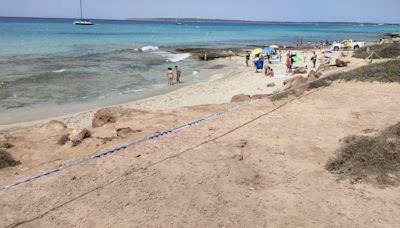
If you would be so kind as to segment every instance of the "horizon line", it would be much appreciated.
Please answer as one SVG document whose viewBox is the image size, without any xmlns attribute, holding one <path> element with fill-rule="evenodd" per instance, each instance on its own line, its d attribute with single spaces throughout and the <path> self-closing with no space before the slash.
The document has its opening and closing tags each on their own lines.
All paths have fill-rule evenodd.
<svg viewBox="0 0 400 228">
<path fill-rule="evenodd" d="M 229 19 L 207 18 L 170 18 L 167 17 L 163 18 L 133 18 L 119 19 L 97 18 L 88 18 L 86 19 L 97 20 L 122 21 L 130 21 L 153 22 L 175 22 L 177 19 L 182 20 L 190 20 L 189 23 L 215 22 L 223 22 L 240 23 L 269 24 L 267 23 L 294 24 L 316 24 L 320 23 L 325 24 L 358 24 L 377 25 L 381 24 L 388 25 L 400 25 L 400 22 L 394 23 L 396 22 L 367 22 L 345 21 L 282 21 L 278 20 L 274 21 L 275 20 L 267 21 L 248 20 L 238 19 Z M 73 20 L 78 18 L 48 17 L 36 17 L 14 16 L 0 16 L 0 18 L 5 18 L 28 19 L 56 19 Z"/>
</svg>

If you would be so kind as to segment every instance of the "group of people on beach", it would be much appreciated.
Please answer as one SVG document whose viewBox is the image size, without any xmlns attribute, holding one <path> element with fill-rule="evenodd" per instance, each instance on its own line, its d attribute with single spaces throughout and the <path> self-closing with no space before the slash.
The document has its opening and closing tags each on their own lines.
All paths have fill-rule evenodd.
<svg viewBox="0 0 400 228">
<path fill-rule="evenodd" d="M 169 86 L 174 85 L 174 71 L 173 72 L 172 68 L 168 68 L 167 75 L 167 81 Z M 180 81 L 181 76 L 181 72 L 182 73 L 178 66 L 175 66 L 176 79 L 176 83 L 175 84 L 182 83 L 181 79 Z"/>
<path fill-rule="evenodd" d="M 295 67 L 294 66 L 295 61 L 294 58 L 297 57 L 297 54 L 298 53 L 289 51 L 286 56 L 286 69 L 287 67 L 286 73 L 303 73 L 304 70 L 302 69 L 298 69 Z M 315 51 L 313 51 L 312 54 L 312 56 L 310 60 L 312 63 L 314 69 L 316 66 L 316 64 L 318 57 Z M 308 52 L 306 51 L 304 51 L 303 59 L 304 63 L 305 63 L 308 56 Z M 307 67 L 306 65 L 304 69 L 307 70 L 308 66 Z"/>
</svg>

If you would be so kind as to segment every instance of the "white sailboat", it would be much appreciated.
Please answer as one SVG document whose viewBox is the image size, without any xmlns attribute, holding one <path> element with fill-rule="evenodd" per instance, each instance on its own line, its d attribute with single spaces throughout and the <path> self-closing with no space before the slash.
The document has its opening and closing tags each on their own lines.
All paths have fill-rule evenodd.
<svg viewBox="0 0 400 228">
<path fill-rule="evenodd" d="M 88 19 L 83 19 L 82 4 L 82 0 L 80 0 L 80 14 L 81 16 L 79 20 L 75 20 L 73 23 L 73 24 L 78 25 L 95 25 Z"/>
</svg>

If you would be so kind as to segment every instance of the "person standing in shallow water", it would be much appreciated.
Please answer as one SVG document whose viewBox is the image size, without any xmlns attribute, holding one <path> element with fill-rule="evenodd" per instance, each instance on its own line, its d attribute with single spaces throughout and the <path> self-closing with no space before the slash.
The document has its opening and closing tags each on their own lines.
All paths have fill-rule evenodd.
<svg viewBox="0 0 400 228">
<path fill-rule="evenodd" d="M 180 79 L 181 75 L 181 71 L 178 66 L 175 66 L 176 74 L 176 83 L 181 83 Z"/>
<path fill-rule="evenodd" d="M 167 75 L 168 85 L 173 85 L 173 82 L 174 74 L 172 70 L 172 68 L 168 68 Z"/>
</svg>

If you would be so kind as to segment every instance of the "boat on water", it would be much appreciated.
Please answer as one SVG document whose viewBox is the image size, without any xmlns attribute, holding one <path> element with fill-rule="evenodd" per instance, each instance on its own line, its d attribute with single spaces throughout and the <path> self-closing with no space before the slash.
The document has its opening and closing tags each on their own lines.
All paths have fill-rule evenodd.
<svg viewBox="0 0 400 228">
<path fill-rule="evenodd" d="M 83 19 L 82 1 L 83 0 L 80 0 L 80 17 L 81 15 L 80 19 L 74 21 L 73 24 L 76 25 L 85 25 L 87 26 L 94 25 L 92 21 L 88 19 Z"/>
</svg>

